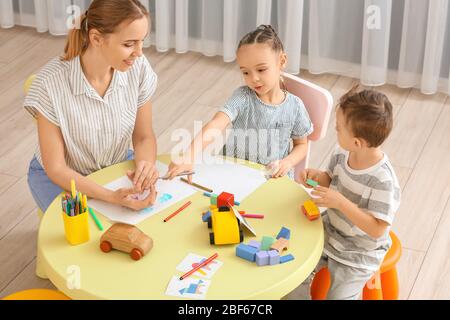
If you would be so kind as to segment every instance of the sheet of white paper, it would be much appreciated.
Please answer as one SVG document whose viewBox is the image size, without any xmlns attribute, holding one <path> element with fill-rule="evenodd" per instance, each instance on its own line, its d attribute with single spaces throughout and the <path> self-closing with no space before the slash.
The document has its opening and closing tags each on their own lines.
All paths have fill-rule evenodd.
<svg viewBox="0 0 450 320">
<path fill-rule="evenodd" d="M 93 208 L 114 222 L 120 222 L 135 225 L 149 217 L 161 211 L 175 203 L 190 196 L 196 192 L 196 190 L 186 184 L 175 179 L 171 181 L 159 179 L 156 184 L 157 192 L 158 190 L 157 201 L 153 206 L 140 211 L 136 211 L 120 206 L 94 199 L 89 200 L 89 206 Z M 126 175 L 119 178 L 104 186 L 106 188 L 112 190 L 116 190 L 120 188 L 132 188 L 132 183 Z M 156 163 L 159 174 L 164 175 L 167 171 L 167 165 L 166 165 L 158 161 Z M 138 199 L 145 198 L 148 192 L 140 195 L 134 195 Z"/>
<path fill-rule="evenodd" d="M 243 225 L 255 236 L 256 236 L 256 232 L 255 231 L 242 215 L 240 214 L 238 210 L 233 207 L 230 208 L 234 211 L 233 212 L 242 225 Z"/>
<path fill-rule="evenodd" d="M 200 279 L 192 277 L 188 277 L 183 280 L 179 280 L 179 276 L 173 276 L 168 286 L 166 291 L 166 295 L 184 298 L 199 299 L 205 299 L 207 291 L 211 283 L 211 280 Z"/>
<path fill-rule="evenodd" d="M 207 259 L 207 257 L 205 257 L 191 253 L 189 253 L 177 267 L 176 269 L 184 273 L 189 271 L 199 263 L 200 263 Z M 197 276 L 203 278 L 211 279 L 215 273 L 224 263 L 215 259 L 205 266 L 201 268 L 192 275 Z"/>
<path fill-rule="evenodd" d="M 220 158 L 215 162 L 210 159 L 205 163 L 195 165 L 194 168 L 193 182 L 212 189 L 214 194 L 219 194 L 222 192 L 228 192 L 234 194 L 235 200 L 241 202 L 259 187 L 267 181 L 264 175 L 265 171 L 255 169 Z M 209 164 L 214 162 L 216 164 Z"/>
</svg>

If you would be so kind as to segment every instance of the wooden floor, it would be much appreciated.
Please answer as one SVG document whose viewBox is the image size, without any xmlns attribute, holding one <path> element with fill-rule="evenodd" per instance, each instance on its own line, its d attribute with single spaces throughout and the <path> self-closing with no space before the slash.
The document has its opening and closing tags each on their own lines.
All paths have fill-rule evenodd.
<svg viewBox="0 0 450 320">
<path fill-rule="evenodd" d="M 378 88 L 387 94 L 395 106 L 395 126 L 392 134 L 384 147 L 394 166 L 402 186 L 402 203 L 393 227 L 403 244 L 403 253 L 398 268 L 402 299 L 450 299 L 450 99 L 444 94 L 425 96 L 416 90 L 402 89 L 392 86 Z M 9 30 L 0 29 L 0 204 L 0 297 L 27 288 L 52 288 L 52 284 L 35 276 L 36 239 L 39 222 L 36 212 L 36 206 L 27 187 L 27 168 L 33 154 L 37 141 L 35 124 L 22 108 L 23 95 L 22 86 L 27 76 L 37 72 L 48 60 L 61 53 L 65 39 L 37 33 L 34 29 L 17 27 Z M 193 120 L 208 120 L 225 101 L 234 89 L 242 83 L 241 76 L 235 64 L 224 63 L 221 57 L 205 57 L 197 53 L 176 54 L 172 51 L 158 54 L 153 47 L 144 51 L 159 77 L 158 89 L 153 99 L 154 109 L 154 126 L 158 139 L 158 153 L 168 152 L 175 143 L 170 141 L 172 130 L 179 128 L 193 129 Z M 301 76 L 329 90 L 336 100 L 358 80 L 332 75 L 312 75 L 302 69 Z M 323 167 L 336 141 L 333 114 L 326 139 L 313 145 L 311 167 Z"/>
</svg>

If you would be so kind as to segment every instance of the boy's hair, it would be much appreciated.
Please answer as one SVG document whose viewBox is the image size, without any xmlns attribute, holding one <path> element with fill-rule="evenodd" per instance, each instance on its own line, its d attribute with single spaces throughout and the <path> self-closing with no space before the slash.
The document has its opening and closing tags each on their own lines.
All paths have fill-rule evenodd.
<svg viewBox="0 0 450 320">
<path fill-rule="evenodd" d="M 239 43 L 237 50 L 243 45 L 260 43 L 264 43 L 269 44 L 272 49 L 277 52 L 284 52 L 284 47 L 274 28 L 270 25 L 260 25 L 257 29 L 247 34 L 243 37 Z"/>
<path fill-rule="evenodd" d="M 391 132 L 393 125 L 393 110 L 392 105 L 387 96 L 382 93 L 372 90 L 365 90 L 359 91 L 359 85 L 356 85 L 340 99 L 337 108 L 341 109 L 346 121 L 355 137 L 364 139 L 368 144 L 369 147 L 378 147 L 384 142 Z"/>
</svg>

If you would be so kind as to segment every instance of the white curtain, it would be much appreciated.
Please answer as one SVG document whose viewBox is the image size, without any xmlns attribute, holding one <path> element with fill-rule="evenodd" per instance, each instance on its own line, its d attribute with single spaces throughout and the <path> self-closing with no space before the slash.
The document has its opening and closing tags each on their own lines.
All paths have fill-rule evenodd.
<svg viewBox="0 0 450 320">
<path fill-rule="evenodd" d="M 260 24 L 271 24 L 277 29 L 284 44 L 289 58 L 287 72 L 298 74 L 301 66 L 313 73 L 323 73 L 327 72 L 359 78 L 365 85 L 376 86 L 389 82 L 402 87 L 419 87 L 423 93 L 430 94 L 440 91 L 450 93 L 450 7 L 447 0 L 160 0 L 140 0 L 152 13 L 152 33 L 146 41 L 145 46 L 155 45 L 158 51 L 166 51 L 174 47 L 177 52 L 198 51 L 208 56 L 220 55 L 228 62 L 234 61 L 236 46 L 242 36 Z M 69 15 L 86 10 L 91 0 L 0 0 L 0 26 L 8 29 L 16 24 L 36 27 L 37 31 L 60 35 L 66 34 Z"/>
</svg>

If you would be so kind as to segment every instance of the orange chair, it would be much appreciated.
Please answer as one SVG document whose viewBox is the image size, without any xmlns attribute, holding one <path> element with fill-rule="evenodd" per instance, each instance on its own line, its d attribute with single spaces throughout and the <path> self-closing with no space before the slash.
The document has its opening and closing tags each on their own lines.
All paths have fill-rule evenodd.
<svg viewBox="0 0 450 320">
<path fill-rule="evenodd" d="M 3 300 L 72 300 L 67 296 L 61 292 L 56 290 L 46 289 L 30 289 L 28 290 L 21 291 L 12 294 L 3 298 Z"/>
<path fill-rule="evenodd" d="M 399 286 L 396 265 L 400 258 L 402 249 L 400 241 L 391 230 L 390 235 L 392 241 L 392 245 L 384 259 L 380 269 L 366 284 L 363 290 L 363 300 L 397 300 L 399 295 Z M 311 285 L 311 296 L 312 300 L 325 300 L 331 283 L 330 274 L 327 268 L 322 268 L 315 276 Z"/>
</svg>

